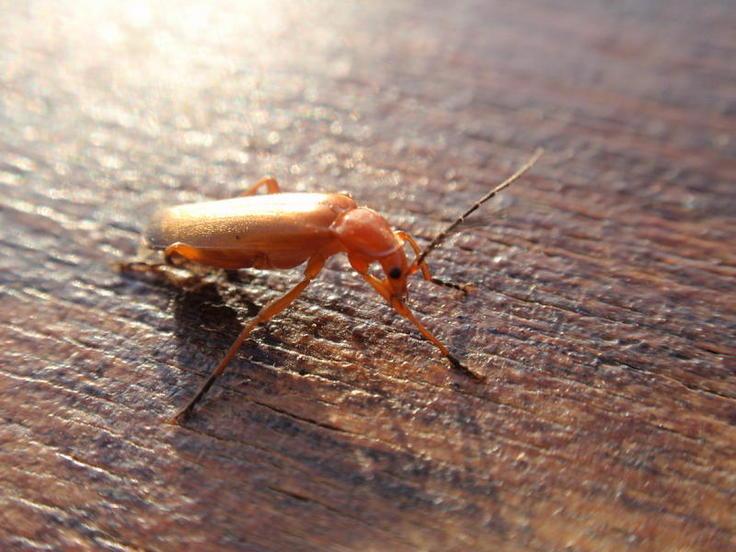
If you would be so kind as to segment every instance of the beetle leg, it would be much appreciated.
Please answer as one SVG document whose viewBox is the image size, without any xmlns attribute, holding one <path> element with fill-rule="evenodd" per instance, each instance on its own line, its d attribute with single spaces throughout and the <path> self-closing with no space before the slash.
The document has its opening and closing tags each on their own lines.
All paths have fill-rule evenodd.
<svg viewBox="0 0 736 552">
<path fill-rule="evenodd" d="M 251 266 L 258 266 L 256 263 L 258 258 L 254 257 L 250 260 L 250 264 L 244 264 L 243 257 L 233 256 L 232 252 L 237 250 L 223 249 L 199 248 L 181 242 L 177 242 L 165 248 L 164 254 L 167 264 L 171 264 L 177 266 L 182 263 L 171 262 L 174 255 L 180 256 L 189 261 L 207 267 L 213 267 L 229 269 L 236 269 Z"/>
<path fill-rule="evenodd" d="M 373 287 L 390 305 L 396 312 L 414 324 L 424 338 L 437 347 L 440 351 L 451 363 L 453 368 L 479 381 L 484 381 L 483 377 L 473 372 L 465 366 L 453 355 L 449 352 L 448 348 L 427 329 L 414 315 L 401 299 L 392 296 L 390 290 L 383 281 L 365 271 L 360 270 L 360 262 L 353 263 L 353 265 L 363 279 Z"/>
<path fill-rule="evenodd" d="M 243 343 L 258 325 L 265 323 L 289 306 L 302 292 L 308 285 L 312 279 L 318 275 L 324 265 L 325 259 L 320 256 L 314 256 L 308 262 L 303 280 L 288 292 L 264 306 L 255 317 L 249 320 L 239 335 L 233 343 L 223 358 L 187 405 L 182 409 L 171 419 L 171 423 L 178 424 L 185 421 L 195 406 L 222 373 L 236 354 Z"/>
<path fill-rule="evenodd" d="M 454 369 L 478 381 L 485 381 L 484 377 L 472 371 L 461 363 L 456 357 L 449 352 L 448 348 L 427 329 L 415 316 L 402 300 L 393 297 L 390 303 L 396 312 L 414 324 L 421 334 L 430 342 L 435 345 L 450 362 Z"/>
<path fill-rule="evenodd" d="M 424 279 L 438 285 L 463 291 L 466 295 L 473 286 L 471 283 L 459 284 L 454 282 L 448 281 L 432 276 L 426 261 L 422 261 L 419 265 L 413 264 L 410 270 L 410 274 L 421 269 Z M 417 243 L 411 235 L 404 231 L 397 230 L 393 233 L 401 240 L 408 243 L 417 256 L 420 254 L 421 250 Z"/>
<path fill-rule="evenodd" d="M 368 272 L 370 261 L 367 260 L 358 255 L 353 254 L 349 254 L 348 259 L 351 265 L 362 278 L 373 287 L 375 291 L 384 298 L 387 302 L 391 303 L 391 291 L 384 281 L 372 275 Z"/>
<path fill-rule="evenodd" d="M 416 257 L 420 254 L 421 250 L 418 244 L 410 234 L 404 231 L 397 230 L 394 231 L 394 235 L 403 242 L 408 243 L 414 252 Z M 421 270 L 425 280 L 431 281 L 432 279 L 427 263 L 424 261 L 417 266 L 416 264 L 411 264 L 410 273 L 416 272 L 416 270 Z"/>
<path fill-rule="evenodd" d="M 368 273 L 361 273 L 360 275 L 372 286 L 377 293 L 378 293 L 386 300 L 390 303 L 391 299 L 391 293 L 383 281 Z"/>
<path fill-rule="evenodd" d="M 174 255 L 179 255 L 190 261 L 199 262 L 201 261 L 201 257 L 200 250 L 187 244 L 180 242 L 176 242 L 166 247 L 164 251 L 164 256 L 167 263 L 172 264 L 171 260 Z"/>
<path fill-rule="evenodd" d="M 279 182 L 275 178 L 271 177 L 264 177 L 259 180 L 245 191 L 239 194 L 241 196 L 246 196 L 253 195 L 262 187 L 267 187 L 267 194 L 281 193 Z"/>
</svg>

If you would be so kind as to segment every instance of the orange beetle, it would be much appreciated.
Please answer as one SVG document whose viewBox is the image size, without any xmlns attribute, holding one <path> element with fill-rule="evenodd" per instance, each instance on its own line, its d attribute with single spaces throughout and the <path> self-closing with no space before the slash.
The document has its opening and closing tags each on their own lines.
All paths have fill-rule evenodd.
<svg viewBox="0 0 736 552">
<path fill-rule="evenodd" d="M 184 421 L 234 356 L 243 342 L 258 325 L 267 322 L 293 302 L 322 269 L 327 259 L 340 252 L 346 253 L 351 265 L 388 303 L 395 311 L 413 323 L 422 335 L 439 349 L 455 368 L 477 379 L 481 378 L 463 366 L 449 351 L 446 346 L 427 330 L 405 304 L 408 277 L 420 270 L 427 281 L 460 289 L 466 287 L 433 278 L 424 259 L 429 252 L 436 247 L 472 212 L 527 171 L 542 154 L 539 150 L 521 169 L 478 201 L 443 232 L 422 252 L 414 239 L 406 232 L 393 230 L 385 218 L 372 209 L 358 206 L 350 196 L 340 193 L 281 193 L 277 180 L 267 177 L 259 181 L 239 197 L 225 200 L 188 204 L 162 209 L 154 215 L 143 239 L 151 249 L 164 249 L 167 259 L 176 253 L 191 261 L 214 267 L 233 269 L 251 267 L 265 269 L 288 269 L 307 262 L 303 280 L 282 296 L 265 305 L 256 316 L 247 323 L 224 357 L 188 404 L 171 420 L 175 423 Z M 379 262 L 386 276 L 381 280 L 368 272 L 372 262 Z M 410 264 L 404 253 L 405 242 L 413 249 L 416 257 Z M 268 194 L 253 195 L 264 186 Z"/>
</svg>

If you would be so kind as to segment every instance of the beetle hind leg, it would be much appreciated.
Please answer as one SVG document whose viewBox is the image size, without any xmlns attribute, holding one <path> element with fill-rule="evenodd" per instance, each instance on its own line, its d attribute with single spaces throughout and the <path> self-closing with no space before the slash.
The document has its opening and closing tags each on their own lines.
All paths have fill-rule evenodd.
<svg viewBox="0 0 736 552">
<path fill-rule="evenodd" d="M 180 263 L 172 263 L 167 259 L 163 263 L 157 251 L 146 247 L 141 247 L 136 258 L 130 261 L 124 261 L 113 263 L 119 272 L 138 276 L 156 282 L 170 285 L 176 288 L 191 291 L 200 289 L 209 283 L 205 273 L 201 270 L 197 270 L 197 266 L 190 263 L 185 266 Z"/>
<path fill-rule="evenodd" d="M 180 242 L 176 242 L 164 248 L 164 257 L 167 264 L 177 264 L 174 260 L 177 255 L 189 261 L 198 262 L 202 262 L 202 255 L 201 250 L 187 244 Z"/>
<path fill-rule="evenodd" d="M 249 265 L 244 265 L 240 258 L 233 259 L 226 249 L 218 249 L 200 248 L 181 242 L 177 242 L 165 248 L 164 255 L 167 264 L 177 266 L 183 263 L 176 260 L 178 256 L 186 261 L 209 267 L 233 269 L 242 268 Z"/>
</svg>

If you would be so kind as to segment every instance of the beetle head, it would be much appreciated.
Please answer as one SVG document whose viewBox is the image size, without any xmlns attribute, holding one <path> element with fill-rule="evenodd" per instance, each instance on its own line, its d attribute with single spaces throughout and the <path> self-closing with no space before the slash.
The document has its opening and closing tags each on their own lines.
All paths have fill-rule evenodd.
<svg viewBox="0 0 736 552">
<path fill-rule="evenodd" d="M 410 273 L 403 247 L 400 244 L 399 248 L 389 255 L 379 259 L 381 265 L 386 276 L 383 282 L 392 297 L 402 298 L 406 296 L 407 292 L 407 279 Z"/>
<path fill-rule="evenodd" d="M 338 221 L 334 229 L 356 268 L 361 272 L 365 272 L 370 264 L 376 261 L 380 263 L 387 277 L 381 281 L 382 293 L 387 298 L 392 297 L 401 298 L 406 295 L 406 281 L 410 271 L 403 248 L 403 243 L 395 236 L 387 220 L 377 212 L 365 207 L 361 207 L 346 212 Z"/>
</svg>

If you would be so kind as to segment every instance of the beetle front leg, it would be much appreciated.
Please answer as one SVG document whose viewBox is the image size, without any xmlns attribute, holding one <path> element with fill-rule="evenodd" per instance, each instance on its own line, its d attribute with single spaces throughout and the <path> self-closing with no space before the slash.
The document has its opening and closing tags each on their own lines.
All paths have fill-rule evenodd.
<svg viewBox="0 0 736 552">
<path fill-rule="evenodd" d="M 459 284 L 454 282 L 448 281 L 432 276 L 426 261 L 422 261 L 419 265 L 413 264 L 409 272 L 414 272 L 418 270 L 422 272 L 424 279 L 438 285 L 455 289 L 462 291 L 467 295 L 468 293 L 474 286 L 470 283 Z M 404 231 L 398 230 L 393 233 L 401 240 L 408 243 L 417 257 L 420 254 L 421 250 L 419 246 L 412 236 Z"/>
<path fill-rule="evenodd" d="M 449 349 L 426 328 L 409 309 L 404 302 L 394 297 L 391 301 L 391 305 L 395 311 L 405 318 L 415 326 L 424 337 L 428 341 L 438 348 L 443 355 L 447 358 L 454 369 L 472 378 L 477 381 L 485 381 L 484 377 L 474 372 L 466 366 L 454 355 L 449 350 Z"/>
<path fill-rule="evenodd" d="M 223 358 L 187 405 L 169 421 L 174 424 L 180 424 L 186 420 L 198 402 L 210 388 L 218 377 L 222 374 L 229 363 L 234 357 L 243 343 L 258 325 L 265 323 L 289 306 L 303 291 L 314 277 L 318 275 L 324 265 L 325 259 L 321 257 L 315 256 L 309 260 L 305 273 L 304 279 L 287 293 L 264 306 L 255 317 L 249 320 L 239 335 L 233 343 Z"/>
<path fill-rule="evenodd" d="M 449 352 L 448 348 L 427 329 L 415 316 L 402 300 L 393 297 L 390 303 L 395 311 L 414 324 L 424 338 L 437 347 L 441 352 L 450 362 L 454 369 L 478 381 L 485 381 L 484 377 L 472 371 L 464 365 L 453 355 Z"/>
<path fill-rule="evenodd" d="M 383 281 L 379 279 L 367 272 L 367 267 L 363 267 L 359 259 L 350 259 L 351 263 L 363 279 L 374 288 L 374 290 L 382 296 L 396 312 L 414 324 L 424 338 L 437 347 L 440 351 L 451 363 L 453 368 L 478 381 L 484 381 L 485 378 L 473 372 L 462 364 L 455 356 L 450 353 L 449 349 L 426 328 L 414 315 L 401 299 L 392 296 L 390 290 Z"/>
<path fill-rule="evenodd" d="M 273 194 L 281 192 L 279 183 L 275 178 L 271 177 L 264 177 L 259 180 L 245 191 L 239 194 L 241 196 L 247 196 L 254 195 L 260 188 L 265 187 L 267 188 L 267 194 Z"/>
</svg>

